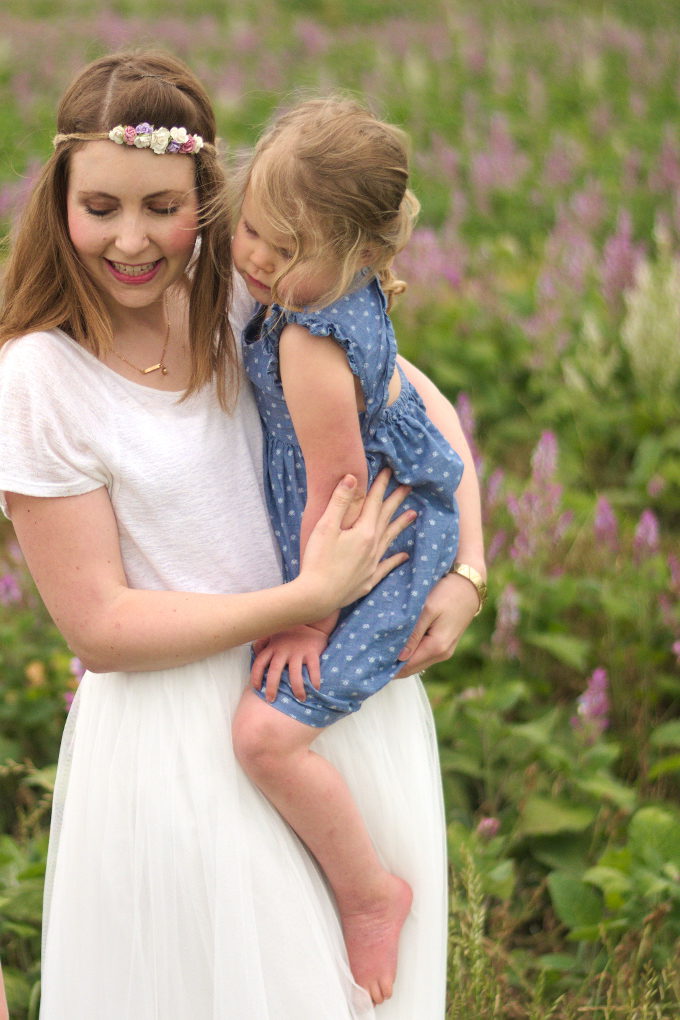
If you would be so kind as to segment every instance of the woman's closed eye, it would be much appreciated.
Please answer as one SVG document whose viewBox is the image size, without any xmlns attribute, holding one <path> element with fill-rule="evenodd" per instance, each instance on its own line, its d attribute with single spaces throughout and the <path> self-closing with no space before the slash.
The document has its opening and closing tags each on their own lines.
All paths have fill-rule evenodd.
<svg viewBox="0 0 680 1020">
<path fill-rule="evenodd" d="M 151 206 L 148 211 L 154 215 L 165 216 L 170 216 L 178 213 L 180 209 L 180 205 L 176 204 L 163 205 L 159 206 Z M 95 217 L 102 218 L 112 214 L 116 211 L 114 208 L 103 208 L 88 206 L 86 204 L 85 209 L 86 213 Z"/>
</svg>

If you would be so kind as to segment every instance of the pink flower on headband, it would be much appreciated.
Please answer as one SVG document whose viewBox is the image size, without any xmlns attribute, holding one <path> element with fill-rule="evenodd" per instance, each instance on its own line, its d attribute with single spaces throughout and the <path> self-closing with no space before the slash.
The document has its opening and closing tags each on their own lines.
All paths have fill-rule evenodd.
<svg viewBox="0 0 680 1020">
<path fill-rule="evenodd" d="M 125 126 L 123 134 L 123 139 L 126 145 L 134 145 L 137 135 L 136 129 L 131 126 Z"/>
</svg>

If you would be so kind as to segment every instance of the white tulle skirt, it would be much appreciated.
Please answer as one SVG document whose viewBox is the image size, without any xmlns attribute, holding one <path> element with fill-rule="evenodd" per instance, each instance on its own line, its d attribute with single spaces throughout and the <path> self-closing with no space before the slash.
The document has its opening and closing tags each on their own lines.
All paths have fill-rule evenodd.
<svg viewBox="0 0 680 1020">
<path fill-rule="evenodd" d="M 325 731 L 314 746 L 336 764 L 348 781 L 386 866 L 412 883 L 415 904 L 402 933 L 398 979 L 393 1000 L 375 1009 L 349 973 L 334 905 L 321 875 L 298 839 L 242 773 L 232 754 L 231 719 L 247 672 L 248 650 L 238 649 L 189 666 L 153 673 L 84 675 L 64 732 L 54 807 L 44 911 L 42 1020 L 443 1020 L 447 907 L 444 827 L 437 751 L 429 706 L 418 678 L 393 682 L 352 717 Z"/>
</svg>

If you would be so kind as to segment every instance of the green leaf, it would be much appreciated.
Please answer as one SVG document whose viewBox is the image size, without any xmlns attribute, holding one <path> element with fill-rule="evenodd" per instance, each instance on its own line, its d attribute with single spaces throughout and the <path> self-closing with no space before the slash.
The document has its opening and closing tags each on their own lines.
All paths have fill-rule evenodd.
<svg viewBox="0 0 680 1020">
<path fill-rule="evenodd" d="M 633 811 L 637 798 L 635 790 L 626 786 L 622 783 L 609 776 L 601 775 L 577 781 L 577 785 L 579 789 L 599 799 L 611 801 L 624 811 L 629 813 Z"/>
<path fill-rule="evenodd" d="M 580 832 L 587 828 L 595 818 L 595 809 L 585 806 L 572 804 L 557 798 L 551 798 L 540 796 L 533 796 L 527 800 L 520 820 L 519 831 L 522 836 L 550 835 L 561 832 Z"/>
<path fill-rule="evenodd" d="M 634 860 L 648 865 L 653 868 L 660 868 L 665 862 L 670 862 L 680 867 L 680 818 L 668 809 L 655 806 L 647 806 L 640 809 L 631 820 L 629 828 L 629 845 Z"/>
<path fill-rule="evenodd" d="M 600 894 L 584 881 L 569 874 L 558 872 L 553 872 L 548 876 L 547 883 L 552 903 L 559 920 L 571 929 L 587 926 L 597 925 L 602 918 L 602 900 Z"/>
<path fill-rule="evenodd" d="M 574 956 L 568 954 L 552 953 L 543 955 L 538 958 L 538 963 L 541 970 L 550 972 L 551 970 L 558 973 L 573 974 L 577 962 Z"/>
<path fill-rule="evenodd" d="M 670 773 L 680 771 L 680 754 L 677 754 L 665 757 L 656 762 L 649 770 L 648 779 L 655 779 Z"/>
<path fill-rule="evenodd" d="M 511 735 L 514 737 L 519 737 L 532 743 L 538 746 L 543 746 L 551 742 L 555 726 L 560 716 L 560 712 L 559 708 L 555 708 L 542 716 L 534 720 L 527 723 L 514 725 L 511 729 Z"/>
<path fill-rule="evenodd" d="M 531 851 L 533 857 L 549 869 L 570 873 L 580 876 L 590 848 L 591 838 L 589 834 L 581 832 L 579 833 L 562 833 L 552 836 L 537 837 L 532 840 Z"/>
<path fill-rule="evenodd" d="M 515 868 L 514 861 L 510 860 L 503 860 L 490 870 L 483 875 L 483 885 L 486 893 L 502 900 L 507 900 L 511 897 L 515 884 Z"/>
<path fill-rule="evenodd" d="M 590 642 L 572 635 L 555 633 L 543 633 L 533 632 L 524 636 L 527 643 L 546 651 L 561 663 L 581 672 L 586 670 L 590 655 Z"/>
<path fill-rule="evenodd" d="M 676 747 L 680 748 L 680 719 L 669 721 L 659 726 L 653 730 L 650 736 L 650 742 L 653 746 L 662 747 Z"/>
<path fill-rule="evenodd" d="M 609 910 L 619 910 L 624 904 L 632 889 L 632 882 L 630 877 L 619 869 L 599 865 L 587 870 L 583 876 L 583 880 L 600 889 L 605 899 L 605 904 Z"/>
</svg>

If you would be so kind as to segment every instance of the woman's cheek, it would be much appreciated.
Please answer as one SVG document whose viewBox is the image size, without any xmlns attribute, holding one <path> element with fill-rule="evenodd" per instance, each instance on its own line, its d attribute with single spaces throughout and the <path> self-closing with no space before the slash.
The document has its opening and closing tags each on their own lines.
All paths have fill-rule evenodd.
<svg viewBox="0 0 680 1020">
<path fill-rule="evenodd" d="M 187 216 L 181 218 L 177 217 L 167 238 L 168 251 L 176 255 L 193 252 L 198 235 L 198 229 L 195 216 Z"/>
</svg>

